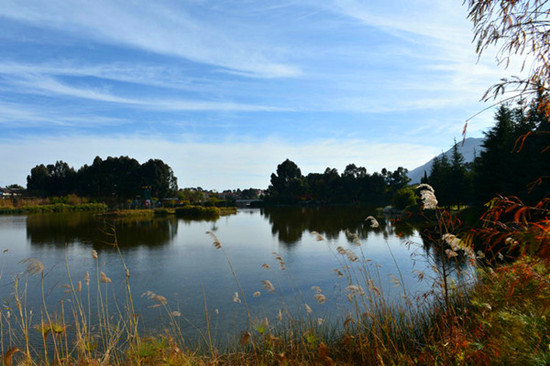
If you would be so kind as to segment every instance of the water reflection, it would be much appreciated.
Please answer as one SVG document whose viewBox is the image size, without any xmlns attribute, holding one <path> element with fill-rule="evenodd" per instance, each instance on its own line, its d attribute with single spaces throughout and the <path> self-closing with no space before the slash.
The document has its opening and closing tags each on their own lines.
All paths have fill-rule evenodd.
<svg viewBox="0 0 550 366">
<path fill-rule="evenodd" d="M 397 275 L 409 294 L 424 293 L 441 278 L 441 252 L 431 244 L 421 240 L 416 229 L 408 223 L 388 218 L 379 220 L 380 227 L 373 230 L 364 219 L 376 210 L 363 207 L 340 207 L 299 208 L 293 207 L 241 210 L 236 214 L 209 223 L 167 217 L 114 220 L 80 213 L 37 215 L 28 216 L 25 220 L 0 220 L 0 229 L 5 246 L 11 245 L 8 255 L 13 259 L 6 263 L 6 273 L 21 272 L 20 260 L 29 257 L 39 258 L 48 270 L 48 283 L 61 284 L 66 283 L 67 265 L 72 277 L 79 280 L 89 271 L 92 283 L 97 279 L 97 269 L 106 273 L 114 281 L 107 287 L 113 294 L 124 294 L 126 274 L 122 269 L 120 255 L 109 244 L 113 240 L 107 235 L 114 221 L 120 247 L 125 247 L 123 258 L 131 272 L 132 293 L 141 294 L 150 290 L 168 298 L 169 304 L 182 313 L 187 321 L 181 326 L 186 337 L 193 337 L 207 328 L 204 305 L 206 299 L 211 312 L 220 309 L 216 317 L 220 337 L 245 328 L 247 320 L 243 305 L 232 302 L 233 295 L 238 289 L 225 258 L 230 258 L 231 268 L 238 276 L 252 314 L 265 314 L 273 320 L 281 306 L 281 299 L 291 299 L 298 291 L 319 316 L 334 317 L 344 314 L 349 307 L 344 289 L 349 285 L 347 278 L 339 278 L 333 269 L 349 265 L 357 269 L 357 276 L 366 268 L 376 274 L 377 284 L 389 301 L 402 302 L 402 291 L 390 280 Z M 137 296 L 134 302 L 145 327 L 161 326 L 158 309 L 152 307 L 149 299 Z M 40 281 L 34 281 L 37 291 L 31 290 L 28 305 L 38 310 L 43 302 L 40 296 Z M 58 299 L 66 299 L 65 289 L 57 285 L 49 298 L 52 308 L 59 304 Z M 312 286 L 321 286 L 329 299 L 325 304 L 317 304 L 313 297 Z M 213 247 L 211 238 L 204 233 L 209 230 L 216 232 L 228 256 Z M 338 254 L 339 246 L 356 253 L 360 260 L 351 264 L 345 256 Z M 269 280 L 276 286 L 277 294 L 267 294 L 262 288 L 262 280 Z M 278 251 L 286 263 L 286 271 L 280 271 L 272 251 Z M 349 237 L 344 234 L 346 230 L 357 234 L 362 246 L 354 245 Z M 0 298 L 10 298 L 11 287 L 0 285 Z M 316 230 L 328 240 L 319 242 L 310 234 Z M 93 260 L 89 252 L 92 247 L 99 252 L 99 261 Z M 413 274 L 424 273 L 427 281 L 419 283 Z M 294 312 L 304 311 L 302 303 L 298 299 Z M 251 295 L 259 289 L 263 294 L 257 298 Z M 271 269 L 262 268 L 262 263 L 270 263 Z M 362 276 L 355 277 L 360 285 Z"/>
<path fill-rule="evenodd" d="M 360 240 L 366 240 L 371 233 L 381 234 L 386 239 L 390 237 L 397 236 L 405 239 L 414 235 L 416 228 L 407 223 L 399 222 L 389 224 L 390 218 L 379 218 L 380 227 L 376 229 L 371 228 L 368 222 L 364 222 L 366 217 L 374 214 L 376 210 L 368 207 L 330 206 L 332 207 L 314 207 L 308 208 L 282 207 L 265 208 L 260 211 L 268 220 L 271 225 L 272 234 L 281 242 L 291 247 L 300 241 L 304 232 L 316 231 L 329 240 L 338 238 L 341 233 L 347 231 L 357 234 Z"/>
<path fill-rule="evenodd" d="M 94 247 L 106 247 L 101 244 L 111 244 L 115 241 L 112 235 L 114 229 L 116 233 L 118 245 L 122 247 L 142 246 L 155 247 L 169 244 L 176 235 L 178 228 L 178 221 L 175 217 L 131 218 L 105 218 L 87 213 L 59 213 L 61 214 L 31 215 L 27 218 L 26 232 L 27 238 L 32 245 L 49 246 L 60 248 L 77 243 L 89 244 Z"/>
</svg>

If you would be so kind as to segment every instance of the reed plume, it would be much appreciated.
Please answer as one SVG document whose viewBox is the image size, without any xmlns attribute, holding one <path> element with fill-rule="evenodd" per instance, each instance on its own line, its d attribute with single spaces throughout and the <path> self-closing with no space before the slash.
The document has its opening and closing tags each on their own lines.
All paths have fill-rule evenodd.
<svg viewBox="0 0 550 366">
<path fill-rule="evenodd" d="M 209 231 L 207 231 L 206 234 L 210 235 L 213 240 L 213 246 L 217 249 L 221 249 L 222 247 L 221 243 L 217 237 L 213 232 Z"/>
<path fill-rule="evenodd" d="M 38 273 L 43 273 L 44 267 L 43 263 L 39 260 L 40 259 L 29 257 L 31 258 L 26 258 L 19 262 L 22 264 L 26 264 L 27 266 L 25 272 L 31 275 L 40 274 Z"/>
<path fill-rule="evenodd" d="M 112 281 L 102 270 L 100 273 L 100 281 L 103 283 L 111 283 Z"/>
<path fill-rule="evenodd" d="M 270 293 L 271 293 L 275 292 L 275 289 L 272 283 L 268 280 L 263 280 L 262 283 L 263 283 L 263 287 Z"/>
</svg>

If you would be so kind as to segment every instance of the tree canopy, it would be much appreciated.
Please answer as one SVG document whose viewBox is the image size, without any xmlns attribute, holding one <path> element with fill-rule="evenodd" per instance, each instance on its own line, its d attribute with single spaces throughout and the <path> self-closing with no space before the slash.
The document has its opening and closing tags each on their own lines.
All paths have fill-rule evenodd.
<svg viewBox="0 0 550 366">
<path fill-rule="evenodd" d="M 339 174 L 338 169 L 327 167 L 323 173 L 310 173 L 306 176 L 302 175 L 300 168 L 287 158 L 283 163 L 279 164 L 275 173 L 271 174 L 271 184 L 264 195 L 266 200 L 275 203 L 294 203 L 308 201 L 327 203 L 360 203 L 381 205 L 389 203 L 394 193 L 408 184 L 407 170 L 401 167 L 392 172 L 385 169 L 380 173 L 368 174 L 366 167 L 359 167 L 354 164 L 348 164 L 345 168 L 343 173 Z"/>
<path fill-rule="evenodd" d="M 155 197 L 164 198 L 174 194 L 177 190 L 177 180 L 170 166 L 158 159 L 151 159 L 143 164 L 132 158 L 126 156 L 116 157 L 109 157 L 104 160 L 98 156 L 94 160 L 92 165 L 84 165 L 77 171 L 62 160 L 46 166 L 42 164 L 34 167 L 27 178 L 27 189 L 35 194 L 43 196 L 56 196 L 74 193 L 84 196 L 98 198 L 120 198 L 125 199 L 134 198 L 142 193 L 144 187 L 150 187 L 151 195 Z"/>
</svg>

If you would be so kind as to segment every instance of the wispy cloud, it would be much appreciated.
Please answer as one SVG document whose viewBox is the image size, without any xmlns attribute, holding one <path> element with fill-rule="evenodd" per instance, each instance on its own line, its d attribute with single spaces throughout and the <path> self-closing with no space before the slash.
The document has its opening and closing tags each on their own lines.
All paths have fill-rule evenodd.
<svg viewBox="0 0 550 366">
<path fill-rule="evenodd" d="M 216 20 L 205 17 L 193 16 L 183 3 L 138 1 L 134 2 L 97 0 L 92 2 L 80 0 L 51 0 L 45 7 L 43 1 L 33 0 L 24 3 L 7 1 L 0 3 L 0 16 L 46 28 L 55 29 L 78 34 L 87 39 L 111 43 L 117 45 L 124 45 L 162 54 L 180 57 L 196 62 L 204 63 L 240 72 L 244 75 L 271 77 L 294 77 L 302 72 L 296 65 L 275 60 L 269 47 L 260 43 L 250 43 L 243 35 L 236 31 L 238 24 L 234 24 L 235 28 L 219 28 Z M 208 11 L 208 9 L 198 9 L 198 11 Z"/>
<path fill-rule="evenodd" d="M 86 99 L 101 102 L 115 103 L 148 109 L 153 109 L 161 111 L 238 111 L 242 112 L 263 111 L 281 111 L 286 109 L 270 106 L 225 102 L 193 100 L 189 100 L 182 98 L 153 99 L 153 98 L 144 99 L 121 97 L 113 94 L 105 88 L 91 87 L 78 87 L 69 85 L 59 81 L 52 77 L 46 76 L 27 75 L 26 77 L 16 79 L 12 79 L 10 83 L 18 88 L 19 92 L 23 91 L 30 94 L 38 94 L 48 96 L 63 96 Z"/>
<path fill-rule="evenodd" d="M 112 126 L 130 123 L 129 119 L 100 116 L 81 111 L 77 112 L 72 112 L 65 110 L 61 111 L 56 108 L 51 108 L 44 106 L 27 105 L 19 103 L 14 103 L 0 102 L 0 124 L 11 127 L 20 127 L 57 126 L 76 126 L 80 127 L 99 126 Z"/>
</svg>

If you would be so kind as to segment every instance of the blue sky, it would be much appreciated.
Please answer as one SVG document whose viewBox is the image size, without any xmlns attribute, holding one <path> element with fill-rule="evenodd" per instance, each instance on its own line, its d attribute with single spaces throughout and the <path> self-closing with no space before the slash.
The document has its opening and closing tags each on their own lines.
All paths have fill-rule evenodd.
<svg viewBox="0 0 550 366">
<path fill-rule="evenodd" d="M 113 0 L 2 0 L 0 4 L 0 186 L 15 183 L 25 185 L 31 167 L 61 160 L 76 168 L 92 162 L 94 157 L 129 155 L 141 161 L 159 157 L 173 168 L 181 187 L 199 186 L 210 189 L 268 187 L 270 175 L 286 157 L 296 162 L 304 174 L 323 171 L 328 165 L 342 171 L 349 162 L 365 167 L 371 172 L 403 166 L 411 170 L 451 146 L 454 138 L 460 139 L 465 120 L 486 106 L 478 101 L 488 87 L 507 74 L 490 55 L 477 60 L 466 7 L 458 0 L 423 1 L 295 0 L 278 1 L 248 0 L 123 1 Z M 468 136 L 477 137 L 492 123 L 493 113 L 489 110 L 469 123 Z"/>
</svg>

